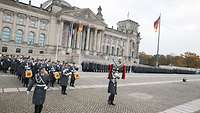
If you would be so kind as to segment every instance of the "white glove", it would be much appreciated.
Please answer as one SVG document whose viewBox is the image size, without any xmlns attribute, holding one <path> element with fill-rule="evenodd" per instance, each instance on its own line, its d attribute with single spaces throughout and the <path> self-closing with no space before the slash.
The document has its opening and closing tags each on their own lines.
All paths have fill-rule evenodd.
<svg viewBox="0 0 200 113">
<path fill-rule="evenodd" d="M 30 93 L 30 91 L 26 91 L 27 95 L 31 94 Z"/>
</svg>

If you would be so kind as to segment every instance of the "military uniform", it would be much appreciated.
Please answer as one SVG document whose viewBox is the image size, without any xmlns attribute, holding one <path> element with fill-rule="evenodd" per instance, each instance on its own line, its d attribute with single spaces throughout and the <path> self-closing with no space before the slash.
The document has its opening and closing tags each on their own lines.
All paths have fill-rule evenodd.
<svg viewBox="0 0 200 113">
<path fill-rule="evenodd" d="M 71 72 L 69 67 L 64 67 L 62 73 L 60 81 L 61 89 L 61 94 L 66 95 L 67 95 L 66 90 L 66 89 L 68 85 L 69 76 L 71 75 Z"/>
<path fill-rule="evenodd" d="M 33 95 L 32 102 L 35 106 L 35 113 L 41 113 L 43 106 L 46 96 L 46 93 L 47 87 L 49 83 L 49 76 L 46 74 L 38 73 L 40 74 L 36 74 L 34 78 L 30 83 L 28 87 L 27 91 L 31 91 L 32 88 L 35 83 L 36 85 Z"/>
<path fill-rule="evenodd" d="M 74 85 L 75 83 L 75 79 L 76 81 L 74 73 L 79 70 L 78 69 L 78 68 L 74 66 L 71 66 L 70 70 L 72 73 L 70 81 L 70 86 L 75 87 Z"/>
</svg>

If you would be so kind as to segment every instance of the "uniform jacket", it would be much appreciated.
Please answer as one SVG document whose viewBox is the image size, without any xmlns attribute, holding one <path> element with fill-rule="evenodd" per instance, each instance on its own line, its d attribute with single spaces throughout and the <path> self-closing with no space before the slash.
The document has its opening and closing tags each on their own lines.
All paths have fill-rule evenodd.
<svg viewBox="0 0 200 113">
<path fill-rule="evenodd" d="M 45 86 L 37 86 L 40 85 L 44 85 L 48 86 L 49 82 L 49 76 L 47 75 L 41 76 L 40 74 L 36 74 L 36 75 L 32 81 L 30 83 L 28 87 L 27 91 L 31 91 L 32 88 L 35 83 L 36 85 L 33 95 L 32 103 L 36 105 L 40 105 L 44 104 L 44 103 L 46 96 L 46 92 L 45 88 L 44 90 Z M 44 83 L 42 82 L 43 79 Z M 42 77 L 42 80 L 41 79 Z"/>
</svg>

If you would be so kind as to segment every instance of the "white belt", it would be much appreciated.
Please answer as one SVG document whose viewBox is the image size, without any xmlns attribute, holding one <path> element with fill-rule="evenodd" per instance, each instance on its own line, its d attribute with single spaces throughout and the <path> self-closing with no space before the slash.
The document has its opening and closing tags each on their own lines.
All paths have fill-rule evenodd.
<svg viewBox="0 0 200 113">
<path fill-rule="evenodd" d="M 41 85 L 37 84 L 36 86 L 41 87 L 45 87 L 47 85 Z"/>
</svg>

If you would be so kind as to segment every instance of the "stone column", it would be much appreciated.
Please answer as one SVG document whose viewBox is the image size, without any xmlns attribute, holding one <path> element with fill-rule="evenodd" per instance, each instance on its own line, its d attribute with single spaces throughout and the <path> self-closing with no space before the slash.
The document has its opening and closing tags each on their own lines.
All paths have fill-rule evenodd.
<svg viewBox="0 0 200 113">
<path fill-rule="evenodd" d="M 105 45 L 105 40 L 104 33 L 103 31 L 101 32 L 100 33 L 100 53 L 103 53 L 103 42 Z M 105 50 L 105 46 L 104 47 L 104 52 Z"/>
<path fill-rule="evenodd" d="M 15 39 L 16 33 L 16 25 L 17 15 L 16 17 L 17 13 L 14 12 L 13 23 L 12 30 L 12 34 L 11 41 L 15 41 L 16 37 Z"/>
<path fill-rule="evenodd" d="M 3 28 L 2 24 L 3 18 L 3 13 L 1 7 L 0 10 L 0 31 L 2 31 L 2 26 Z M 0 48 L 2 48 L 2 43 L 1 45 L 2 42 L 0 37 Z"/>
<path fill-rule="evenodd" d="M 38 20 L 37 30 L 35 40 L 35 45 L 38 46 L 39 46 L 39 42 L 40 34 L 40 20 Z"/>
<path fill-rule="evenodd" d="M 63 28 L 64 22 L 60 20 L 59 19 L 57 25 L 58 23 L 57 27 L 58 25 L 57 30 L 57 32 L 56 43 L 57 41 L 56 46 L 57 55 L 59 55 L 57 57 L 61 56 L 58 54 L 65 54 L 64 51 L 59 51 L 61 50 L 60 47 L 62 43 L 61 44 L 62 40 L 63 32 Z M 59 59 L 59 58 L 58 57 L 58 59 Z"/>
<path fill-rule="evenodd" d="M 61 21 L 60 26 L 60 31 L 57 33 L 60 34 L 59 39 L 59 46 L 62 46 L 62 42 L 63 32 L 64 23 L 65 22 Z"/>
<path fill-rule="evenodd" d="M 100 51 L 99 52 L 100 48 L 100 30 L 97 34 L 97 41 L 96 50 L 98 54 Z"/>
<path fill-rule="evenodd" d="M 90 42 L 89 47 L 89 51 L 92 51 L 93 49 L 93 38 L 94 40 L 93 30 L 91 30 L 90 33 L 90 39 L 89 44 Z"/>
<path fill-rule="evenodd" d="M 117 55 L 118 45 L 118 41 L 116 41 L 115 48 L 115 53 L 114 53 L 116 57 Z"/>
<path fill-rule="evenodd" d="M 76 48 L 76 44 L 77 32 L 77 26 L 75 26 L 74 32 L 72 40 L 72 49 L 75 49 Z"/>
<path fill-rule="evenodd" d="M 81 31 L 79 31 L 79 27 L 78 25 L 78 29 L 76 33 L 77 33 L 76 44 L 76 53 L 78 53 L 79 55 L 80 51 L 80 41 L 81 35 Z"/>
<path fill-rule="evenodd" d="M 130 49 L 130 45 L 129 47 L 130 41 L 131 40 L 127 39 L 125 45 L 125 55 L 123 55 L 127 58 L 129 57 Z"/>
<path fill-rule="evenodd" d="M 85 45 L 86 49 L 86 54 L 89 54 L 89 46 L 90 34 L 90 26 L 88 26 L 87 30 L 86 43 L 86 47 Z"/>
<path fill-rule="evenodd" d="M 27 40 L 29 33 L 29 27 L 30 15 L 27 15 L 26 23 L 24 36 L 23 37 L 23 43 L 26 43 L 27 45 Z"/>
<path fill-rule="evenodd" d="M 85 26 L 83 29 L 81 42 L 81 49 L 84 50 L 85 50 L 85 45 L 86 33 Z"/>
<path fill-rule="evenodd" d="M 94 36 L 93 45 L 93 49 L 94 55 L 98 54 L 95 52 L 97 52 L 96 47 L 97 49 L 97 29 L 95 27 Z"/>
<path fill-rule="evenodd" d="M 69 28 L 68 35 L 69 33 L 68 38 L 67 51 L 67 52 L 71 53 L 72 49 L 71 43 L 72 45 L 71 41 L 72 42 L 73 29 L 73 25 L 75 24 L 71 23 L 69 24 Z"/>
<path fill-rule="evenodd" d="M 3 15 L 2 9 L 0 9 L 0 30 L 2 30 L 2 27 Z M 1 41 L 1 37 L 0 39 Z"/>
</svg>

